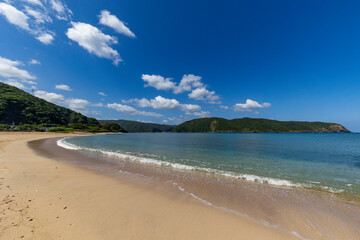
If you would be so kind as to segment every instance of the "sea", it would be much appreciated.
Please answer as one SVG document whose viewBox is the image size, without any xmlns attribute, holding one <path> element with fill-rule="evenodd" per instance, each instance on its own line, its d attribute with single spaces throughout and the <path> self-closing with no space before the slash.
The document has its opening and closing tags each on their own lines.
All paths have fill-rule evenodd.
<svg viewBox="0 0 360 240">
<path fill-rule="evenodd" d="M 127 133 L 125 134 L 116 134 L 69 137 L 61 139 L 56 143 L 60 146 L 69 149 L 86 151 L 104 155 L 115 159 L 120 159 L 150 165 L 164 166 L 176 169 L 210 173 L 231 178 L 277 186 L 314 189 L 339 194 L 360 196 L 360 134 L 352 133 L 341 134 L 337 133 Z"/>
</svg>

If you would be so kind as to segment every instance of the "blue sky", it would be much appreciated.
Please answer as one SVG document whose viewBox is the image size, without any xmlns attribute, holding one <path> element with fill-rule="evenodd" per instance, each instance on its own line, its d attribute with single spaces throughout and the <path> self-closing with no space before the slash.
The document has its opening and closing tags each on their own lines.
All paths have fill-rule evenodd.
<svg viewBox="0 0 360 240">
<path fill-rule="evenodd" d="M 360 131 L 360 17 L 360 3 L 352 0 L 346 4 L 337 1 L 160 1 L 104 1 L 16 0 L 0 0 L 0 81 L 12 84 L 45 99 L 99 119 L 128 119 L 161 123 L 175 124 L 197 117 L 212 116 L 229 118 L 256 117 L 287 120 L 323 121 L 341 123 L 353 131 Z"/>
</svg>

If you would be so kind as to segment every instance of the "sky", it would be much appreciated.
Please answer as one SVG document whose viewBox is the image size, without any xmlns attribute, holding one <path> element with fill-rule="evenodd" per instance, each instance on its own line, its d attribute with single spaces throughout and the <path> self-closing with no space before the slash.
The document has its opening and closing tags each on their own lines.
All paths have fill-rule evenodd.
<svg viewBox="0 0 360 240">
<path fill-rule="evenodd" d="M 340 123 L 352 131 L 360 132 L 360 1 L 319 1 L 313 0 L 297 1 L 211 1 L 189 0 L 177 1 L 155 0 L 151 1 L 131 0 L 124 1 L 64 0 L 0 0 L 0 81 L 20 88 L 39 97 L 98 119 L 123 119 L 170 124 L 176 124 L 198 117 L 223 117 L 229 119 L 247 117 L 303 121 L 320 121 Z"/>
</svg>

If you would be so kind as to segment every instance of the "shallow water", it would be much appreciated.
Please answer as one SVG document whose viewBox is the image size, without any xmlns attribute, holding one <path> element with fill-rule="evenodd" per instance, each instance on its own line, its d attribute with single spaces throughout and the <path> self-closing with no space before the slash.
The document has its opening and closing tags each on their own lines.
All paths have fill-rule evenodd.
<svg viewBox="0 0 360 240">
<path fill-rule="evenodd" d="M 160 165 L 164 165 L 182 169 L 212 172 L 234 177 L 277 185 L 293 186 L 319 189 L 334 192 L 341 192 L 360 195 L 360 134 L 317 134 L 305 133 L 273 134 L 269 133 L 259 134 L 243 134 L 229 133 L 219 134 L 197 133 L 134 133 L 132 134 L 118 134 L 74 137 L 67 138 L 60 143 L 69 148 L 71 146 L 96 151 L 100 151 L 109 156 L 125 158 L 135 161 Z"/>
</svg>

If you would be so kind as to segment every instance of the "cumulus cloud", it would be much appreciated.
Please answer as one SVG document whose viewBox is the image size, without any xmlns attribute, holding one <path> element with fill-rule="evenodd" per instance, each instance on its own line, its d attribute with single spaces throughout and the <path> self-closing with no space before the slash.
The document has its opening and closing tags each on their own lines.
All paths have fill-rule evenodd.
<svg viewBox="0 0 360 240">
<path fill-rule="evenodd" d="M 184 111 L 198 111 L 202 109 L 199 105 L 189 104 L 184 104 L 178 103 L 180 102 L 175 99 L 168 99 L 161 96 L 158 96 L 153 99 L 149 100 L 144 98 L 140 99 L 132 99 L 127 102 L 135 102 L 136 106 L 144 108 L 145 107 L 150 107 L 156 109 L 178 109 Z"/>
<path fill-rule="evenodd" d="M 178 84 L 172 80 L 174 78 L 166 78 L 162 76 L 158 75 L 152 75 L 144 74 L 140 77 L 146 82 L 145 87 L 151 86 L 158 90 L 170 90 L 176 94 L 192 91 L 188 96 L 193 99 L 197 100 L 201 100 L 209 103 L 216 104 L 222 103 L 219 101 L 220 97 L 216 95 L 215 91 L 211 91 L 207 90 L 207 86 L 200 81 L 202 80 L 201 76 L 197 76 L 192 74 L 187 74 L 183 75 L 182 79 Z"/>
<path fill-rule="evenodd" d="M 17 9 L 9 4 L 1 2 L 0 5 L 0 14 L 3 15 L 8 22 L 22 29 L 27 31 L 31 31 L 29 25 L 28 21 L 29 17 L 22 12 Z"/>
<path fill-rule="evenodd" d="M 98 94 L 105 97 L 106 96 L 108 96 L 103 92 L 98 92 Z"/>
<path fill-rule="evenodd" d="M 113 103 L 111 104 L 107 104 L 107 107 L 113 109 L 114 109 L 119 112 L 122 112 L 126 114 L 133 115 L 139 115 L 153 117 L 163 117 L 161 116 L 163 115 L 152 112 L 140 111 L 130 106 L 117 103 Z"/>
<path fill-rule="evenodd" d="M 41 33 L 40 35 L 36 37 L 36 39 L 43 43 L 47 45 L 52 43 L 52 42 L 54 39 L 53 35 L 52 35 L 49 33 Z"/>
<path fill-rule="evenodd" d="M 75 111 L 79 112 L 83 114 L 87 114 L 89 112 L 87 108 L 86 107 L 91 104 L 90 103 L 89 101 L 82 99 L 74 98 L 70 98 L 72 99 L 67 99 L 65 102 L 69 108 Z"/>
<path fill-rule="evenodd" d="M 172 83 L 172 78 L 165 78 L 159 75 L 154 75 L 142 74 L 141 78 L 146 82 L 145 87 L 149 86 L 153 87 L 158 90 L 170 90 L 175 88 L 176 86 L 176 85 L 173 81 Z"/>
<path fill-rule="evenodd" d="M 210 91 L 205 88 L 206 87 L 201 87 L 193 90 L 192 91 L 189 95 L 188 93 L 189 98 L 191 98 L 197 100 L 207 101 L 210 103 L 219 103 L 217 102 L 219 99 L 219 95 L 218 97 L 215 93 L 215 91 Z"/>
<path fill-rule="evenodd" d="M 92 105 L 91 104 L 90 102 L 86 100 L 77 98 L 65 98 L 63 95 L 51 92 L 41 91 L 43 90 L 36 90 L 34 93 L 35 96 L 43 99 L 47 101 L 58 105 L 62 105 L 67 107 L 77 112 L 79 112 L 83 114 L 87 114 L 90 113 L 95 114 L 95 112 L 90 111 L 86 108 Z"/>
<path fill-rule="evenodd" d="M 13 78 L 22 80 L 23 82 L 27 82 L 33 84 L 34 82 L 28 80 L 32 80 L 36 79 L 36 77 L 32 75 L 27 71 L 19 68 L 19 66 L 24 65 L 19 61 L 14 61 L 6 58 L 0 57 L 0 77 L 7 78 Z"/>
<path fill-rule="evenodd" d="M 252 99 L 247 99 L 245 103 L 240 103 L 236 104 L 233 106 L 233 110 L 236 112 L 242 112 L 246 111 L 250 112 L 256 109 L 267 108 L 271 106 L 271 104 L 269 103 L 263 103 L 261 104 L 256 101 L 250 100 Z"/>
<path fill-rule="evenodd" d="M 65 103 L 65 99 L 63 95 L 50 92 L 42 91 L 43 90 L 38 90 L 34 92 L 34 94 L 35 96 L 43 99 L 47 101 L 55 104 L 59 104 L 60 105 Z"/>
<path fill-rule="evenodd" d="M 123 34 L 129 37 L 135 37 L 135 34 L 120 20 L 114 15 L 113 15 L 107 10 L 103 10 L 98 17 L 99 17 L 99 23 L 106 26 L 113 28 L 114 30 L 120 34 Z"/>
<path fill-rule="evenodd" d="M 55 85 L 55 89 L 57 89 L 67 91 L 71 91 L 71 89 L 68 85 L 62 84 L 58 84 L 60 85 Z"/>
<path fill-rule="evenodd" d="M 114 36 L 107 35 L 97 28 L 89 24 L 80 22 L 72 22 L 72 27 L 67 30 L 66 34 L 68 38 L 76 42 L 90 53 L 102 58 L 112 59 L 114 65 L 118 65 L 119 62 L 122 61 L 118 52 L 109 46 L 112 44 L 116 44 L 117 40 Z"/>
<path fill-rule="evenodd" d="M 174 87 L 174 93 L 181 93 L 186 91 L 190 91 L 194 88 L 202 87 L 203 85 L 203 83 L 201 81 L 202 77 L 191 74 L 186 74 L 184 75 L 183 75 L 182 79 L 179 84 L 175 89 Z"/>
</svg>

